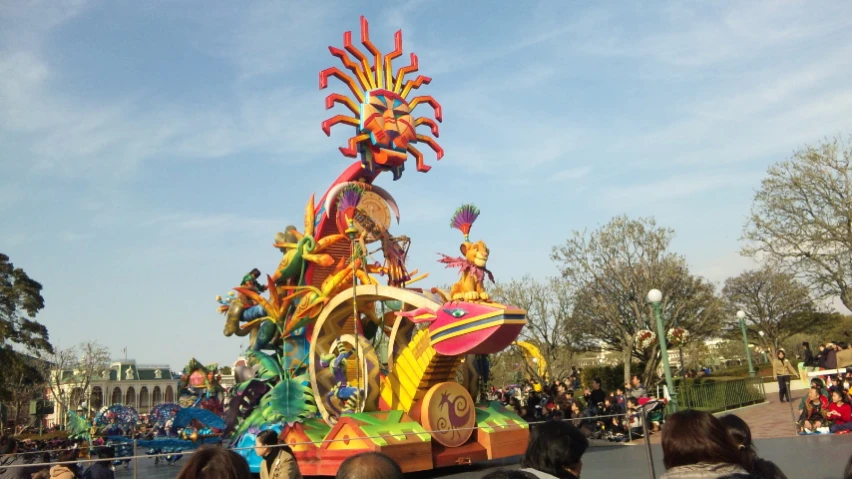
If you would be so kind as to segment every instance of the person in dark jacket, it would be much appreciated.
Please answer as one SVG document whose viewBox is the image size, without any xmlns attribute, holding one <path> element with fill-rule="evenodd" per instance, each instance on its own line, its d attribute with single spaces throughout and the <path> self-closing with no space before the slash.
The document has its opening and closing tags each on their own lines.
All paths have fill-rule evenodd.
<svg viewBox="0 0 852 479">
<path fill-rule="evenodd" d="M 114 479 L 115 476 L 110 464 L 115 455 L 114 449 L 111 447 L 105 446 L 99 448 L 97 452 L 99 461 L 94 463 L 87 469 L 83 475 L 83 479 Z"/>
<path fill-rule="evenodd" d="M 809 367 L 816 367 L 817 365 L 816 359 L 812 351 L 808 342 L 802 342 L 802 355 L 804 366 Z"/>
<path fill-rule="evenodd" d="M 26 455 L 18 454 L 19 444 L 17 440 L 10 436 L 0 436 L 0 479 L 29 479 L 31 475 L 39 471 L 40 467 L 35 465 L 28 467 L 9 467 L 14 466 L 30 465 L 34 463 L 34 457 L 29 457 Z"/>
<path fill-rule="evenodd" d="M 837 359 L 836 357 L 838 348 L 835 344 L 829 343 L 826 347 L 826 351 L 825 368 L 831 370 L 837 368 Z"/>
</svg>

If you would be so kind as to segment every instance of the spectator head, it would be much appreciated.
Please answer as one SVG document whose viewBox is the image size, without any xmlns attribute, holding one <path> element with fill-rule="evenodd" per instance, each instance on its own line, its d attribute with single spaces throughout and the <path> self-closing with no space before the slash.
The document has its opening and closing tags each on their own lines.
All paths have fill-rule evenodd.
<svg viewBox="0 0 852 479">
<path fill-rule="evenodd" d="M 98 461 L 104 463 L 109 463 L 115 456 L 115 452 L 113 447 L 109 446 L 102 446 L 97 449 L 98 458 L 103 461 Z"/>
<path fill-rule="evenodd" d="M 592 379 L 592 389 L 594 389 L 596 390 L 601 388 L 602 381 L 601 379 L 597 377 Z"/>
<path fill-rule="evenodd" d="M 781 349 L 777 351 L 777 357 L 780 359 L 785 359 L 786 355 L 785 351 L 782 349 Z"/>
<path fill-rule="evenodd" d="M 261 273 L 258 268 L 253 268 L 250 272 L 251 275 L 256 279 L 260 277 Z"/>
<path fill-rule="evenodd" d="M 564 384 L 560 383 L 557 386 L 557 392 L 560 394 L 564 393 L 566 389 Z"/>
<path fill-rule="evenodd" d="M 623 395 L 624 393 L 624 389 L 626 388 L 618 387 L 620 388 L 616 388 L 615 394 L 618 395 Z"/>
<path fill-rule="evenodd" d="M 692 410 L 684 410 L 670 415 L 662 429 L 662 444 L 664 465 L 667 469 L 700 463 L 717 464 L 734 464 L 741 465 L 741 459 L 736 444 L 721 421 L 707 412 Z"/>
<path fill-rule="evenodd" d="M 633 387 L 637 387 L 641 385 L 641 377 L 638 375 L 633 375 L 631 378 L 631 384 Z"/>
<path fill-rule="evenodd" d="M 806 349 L 810 349 L 810 347 L 809 342 L 805 341 L 802 342 L 802 347 Z"/>
<path fill-rule="evenodd" d="M 807 394 L 808 400 L 809 400 L 813 401 L 819 399 L 820 395 L 818 389 L 812 386 L 808 391 L 808 396 Z"/>
<path fill-rule="evenodd" d="M 810 383 L 810 387 L 813 388 L 823 389 L 825 385 L 821 378 L 812 378 Z"/>
<path fill-rule="evenodd" d="M 570 477 L 569 473 L 579 477 L 582 469 L 582 457 L 589 445 L 588 441 L 581 431 L 569 424 L 558 420 L 539 425 L 531 431 L 528 446 L 521 464 L 521 468 L 528 468 L 560 478 Z"/>
<path fill-rule="evenodd" d="M 386 455 L 374 452 L 367 452 L 352 456 L 343 461 L 340 466 L 336 475 L 336 479 L 403 479 L 403 474 L 399 465 Z"/>
<path fill-rule="evenodd" d="M 68 449 L 60 452 L 58 455 L 59 462 L 68 462 L 76 460 L 78 451 L 75 449 Z"/>
<path fill-rule="evenodd" d="M 248 465 L 245 459 L 234 451 L 217 446 L 202 446 L 191 455 L 178 474 L 177 479 L 250 479 L 251 475 Z"/>
<path fill-rule="evenodd" d="M 499 469 L 482 476 L 482 479 L 534 479 L 537 477 L 527 472 L 516 470 L 503 469 Z"/>
<path fill-rule="evenodd" d="M 259 433 L 256 438 L 254 451 L 259 457 L 264 457 L 272 452 L 273 456 L 278 454 L 276 448 L 271 448 L 268 446 L 275 446 L 279 444 L 278 435 L 274 430 L 264 430 Z"/>
<path fill-rule="evenodd" d="M 841 389 L 835 389 L 831 392 L 831 396 L 832 402 L 839 404 L 848 402 L 846 395 Z"/>
<path fill-rule="evenodd" d="M 5 436 L 0 437 L 0 455 L 15 454 L 18 450 L 19 445 L 17 440 L 10 436 Z"/>
<path fill-rule="evenodd" d="M 740 464 L 748 471 L 754 471 L 757 455 L 752 442 L 752 438 L 750 429 L 746 422 L 736 415 L 731 414 L 723 416 L 719 419 L 735 442 L 740 454 Z"/>
</svg>

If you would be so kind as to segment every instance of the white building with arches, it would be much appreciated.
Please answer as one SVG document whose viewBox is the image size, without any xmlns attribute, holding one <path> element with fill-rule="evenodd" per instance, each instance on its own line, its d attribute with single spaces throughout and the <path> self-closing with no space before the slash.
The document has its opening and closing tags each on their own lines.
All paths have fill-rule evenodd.
<svg viewBox="0 0 852 479">
<path fill-rule="evenodd" d="M 120 404 L 134 407 L 141 414 L 147 414 L 152 407 L 161 403 L 178 401 L 178 380 L 172 377 L 170 366 L 166 364 L 137 364 L 134 359 L 113 361 L 102 374 L 92 377 L 87 391 L 82 391 L 78 382 L 71 381 L 63 385 L 61 392 L 70 397 L 83 395 L 83 402 L 94 415 L 101 407 L 116 404 Z M 58 404 L 54 414 L 46 417 L 47 425 L 64 424 L 64 411 L 59 411 Z M 68 371 L 69 377 L 74 372 Z"/>
</svg>

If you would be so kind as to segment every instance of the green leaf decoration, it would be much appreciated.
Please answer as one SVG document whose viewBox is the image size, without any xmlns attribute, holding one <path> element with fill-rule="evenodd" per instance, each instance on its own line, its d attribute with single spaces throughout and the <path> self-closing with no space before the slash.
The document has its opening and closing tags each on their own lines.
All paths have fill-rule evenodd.
<svg viewBox="0 0 852 479">
<path fill-rule="evenodd" d="M 285 422 L 291 425 L 314 416 L 318 411 L 307 373 L 293 378 L 282 380 L 261 399 L 260 408 L 265 419 L 274 422 Z"/>
</svg>

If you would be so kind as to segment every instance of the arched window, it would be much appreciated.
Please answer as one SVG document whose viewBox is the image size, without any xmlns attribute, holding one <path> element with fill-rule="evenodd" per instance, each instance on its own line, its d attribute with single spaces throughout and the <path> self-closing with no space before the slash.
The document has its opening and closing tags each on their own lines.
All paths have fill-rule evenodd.
<svg viewBox="0 0 852 479">
<path fill-rule="evenodd" d="M 103 389 L 99 386 L 94 386 L 92 390 L 90 398 L 90 408 L 96 411 L 100 409 L 103 405 Z"/>
<path fill-rule="evenodd" d="M 122 393 L 119 387 L 114 387 L 111 399 L 111 404 L 122 404 Z"/>
<path fill-rule="evenodd" d="M 140 391 L 139 396 L 139 408 L 149 408 L 149 392 L 147 387 L 143 386 Z"/>
<path fill-rule="evenodd" d="M 125 396 L 125 405 L 135 408 L 137 403 L 136 398 L 136 394 L 135 390 L 132 386 L 127 389 Z"/>
<path fill-rule="evenodd" d="M 162 403 L 162 394 L 161 390 L 159 386 L 155 386 L 153 390 L 152 397 L 152 401 L 151 405 L 154 406 L 158 405 L 158 404 Z"/>
<path fill-rule="evenodd" d="M 170 385 L 166 387 L 165 394 L 165 402 L 170 403 L 174 402 L 174 394 L 173 387 Z"/>
</svg>

